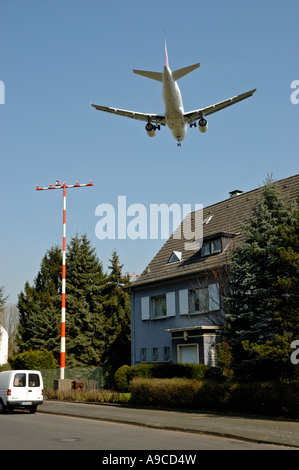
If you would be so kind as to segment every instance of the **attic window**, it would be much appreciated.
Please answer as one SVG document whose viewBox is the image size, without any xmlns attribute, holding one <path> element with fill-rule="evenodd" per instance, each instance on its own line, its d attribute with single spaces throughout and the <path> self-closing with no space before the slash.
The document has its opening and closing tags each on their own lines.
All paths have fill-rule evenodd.
<svg viewBox="0 0 299 470">
<path fill-rule="evenodd" d="M 211 215 L 209 215 L 204 219 L 203 224 L 204 225 L 208 224 L 211 220 L 213 216 L 214 215 L 209 214 Z"/>
<path fill-rule="evenodd" d="M 218 239 L 210 242 L 203 243 L 201 250 L 201 255 L 202 257 L 214 254 L 221 252 L 221 241 L 222 240 Z"/>
<path fill-rule="evenodd" d="M 182 253 L 177 251 L 173 251 L 169 258 L 167 262 L 167 264 L 169 264 L 181 261 L 182 259 Z"/>
</svg>

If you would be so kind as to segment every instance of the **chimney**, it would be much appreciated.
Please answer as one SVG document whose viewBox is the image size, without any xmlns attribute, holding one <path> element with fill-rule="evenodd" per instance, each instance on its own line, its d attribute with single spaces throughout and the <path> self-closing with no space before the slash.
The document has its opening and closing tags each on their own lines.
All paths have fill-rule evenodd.
<svg viewBox="0 0 299 470">
<path fill-rule="evenodd" d="M 237 196 L 243 193 L 243 191 L 239 190 L 236 190 L 232 191 L 228 194 L 230 194 L 230 198 L 236 197 Z"/>
</svg>

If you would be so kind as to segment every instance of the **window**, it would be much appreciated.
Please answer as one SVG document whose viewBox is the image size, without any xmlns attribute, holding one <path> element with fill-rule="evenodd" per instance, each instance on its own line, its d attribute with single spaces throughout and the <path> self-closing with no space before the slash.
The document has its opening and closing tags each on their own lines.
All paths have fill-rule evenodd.
<svg viewBox="0 0 299 470">
<path fill-rule="evenodd" d="M 220 240 L 212 241 L 211 244 L 211 254 L 218 253 L 221 251 L 221 240 L 219 239 Z"/>
<path fill-rule="evenodd" d="M 205 243 L 202 245 L 201 252 L 201 256 L 206 256 L 210 255 L 211 250 L 210 243 Z"/>
<path fill-rule="evenodd" d="M 182 259 L 182 253 L 177 251 L 173 251 L 169 258 L 167 262 L 167 264 L 169 264 L 181 261 Z"/>
<path fill-rule="evenodd" d="M 203 225 L 207 225 L 211 220 L 213 216 L 214 215 L 209 215 L 204 219 L 203 224 Z"/>
<path fill-rule="evenodd" d="M 189 311 L 190 313 L 201 312 L 205 312 L 209 311 L 209 296 L 208 287 L 202 287 L 204 288 L 194 289 L 189 291 Z"/>
<path fill-rule="evenodd" d="M 155 347 L 153 349 L 153 361 L 158 361 L 158 349 L 159 348 Z"/>
<path fill-rule="evenodd" d="M 202 257 L 221 252 L 221 241 L 222 240 L 218 239 L 210 242 L 203 243 L 201 250 L 201 255 Z"/>
<path fill-rule="evenodd" d="M 24 373 L 17 373 L 14 378 L 13 386 L 16 387 L 25 387 L 26 385 L 26 374 Z"/>
<path fill-rule="evenodd" d="M 152 308 L 151 313 L 152 313 L 151 317 L 154 318 L 166 316 L 166 294 L 157 296 L 151 298 L 151 306 Z"/>
<path fill-rule="evenodd" d="M 143 320 L 160 319 L 158 318 L 172 317 L 176 315 L 176 292 L 167 292 L 166 294 L 150 297 L 141 297 L 141 319 Z"/>
<path fill-rule="evenodd" d="M 164 361 L 170 361 L 170 347 L 164 347 Z"/>
<path fill-rule="evenodd" d="M 220 295 L 219 290 L 219 284 L 209 284 L 208 286 L 191 289 L 184 289 L 179 291 L 179 315 L 197 314 L 215 311 L 217 311 L 221 309 Z"/>
<path fill-rule="evenodd" d="M 141 358 L 140 356 L 141 362 L 146 362 L 147 359 L 146 348 L 142 348 L 141 351 Z"/>
<path fill-rule="evenodd" d="M 30 373 L 29 374 L 29 386 L 32 387 L 39 387 L 40 385 L 40 378 L 38 374 Z"/>
</svg>

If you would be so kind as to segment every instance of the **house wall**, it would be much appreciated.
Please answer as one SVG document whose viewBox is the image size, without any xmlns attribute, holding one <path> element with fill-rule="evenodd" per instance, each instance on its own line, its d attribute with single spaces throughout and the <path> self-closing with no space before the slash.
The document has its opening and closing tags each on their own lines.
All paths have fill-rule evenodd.
<svg viewBox="0 0 299 470">
<path fill-rule="evenodd" d="M 8 361 L 8 333 L 0 324 L 0 365 L 6 364 Z"/>
<path fill-rule="evenodd" d="M 132 364 L 137 364 L 141 362 L 163 362 L 168 361 L 179 362 L 178 351 L 179 344 L 198 344 L 198 357 L 200 363 L 210 364 L 212 359 L 210 351 L 210 346 L 215 340 L 215 335 L 206 335 L 200 330 L 191 334 L 184 338 L 183 332 L 177 334 L 165 331 L 171 329 L 188 328 L 219 325 L 219 316 L 223 319 L 224 313 L 220 307 L 220 303 L 218 300 L 218 306 L 215 297 L 210 303 L 214 311 L 207 313 L 194 313 L 190 314 L 186 305 L 186 293 L 189 289 L 193 289 L 210 285 L 212 293 L 216 283 L 211 280 L 207 284 L 207 280 L 190 279 L 170 282 L 133 291 L 131 299 L 132 311 L 131 310 L 132 340 Z M 157 296 L 167 294 L 167 301 L 170 309 L 165 316 L 157 318 L 151 318 L 151 303 L 150 299 L 154 296 Z M 146 311 L 146 305 L 149 305 L 149 312 Z"/>
</svg>

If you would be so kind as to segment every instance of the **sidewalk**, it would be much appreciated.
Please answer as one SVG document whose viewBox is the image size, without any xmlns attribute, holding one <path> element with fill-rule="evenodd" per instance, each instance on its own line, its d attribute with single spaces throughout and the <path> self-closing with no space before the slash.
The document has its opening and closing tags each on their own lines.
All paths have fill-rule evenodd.
<svg viewBox="0 0 299 470">
<path fill-rule="evenodd" d="M 140 409 L 118 406 L 98 404 L 84 404 L 80 403 L 45 400 L 43 404 L 38 407 L 38 412 L 93 419 L 104 421 L 117 422 L 155 428 L 161 428 L 172 430 L 201 433 L 233 438 L 245 439 L 250 441 L 282 445 L 295 447 L 299 449 L 299 422 L 283 420 L 253 418 L 199 413 L 191 413 L 175 411 L 168 411 L 153 409 Z"/>
</svg>

